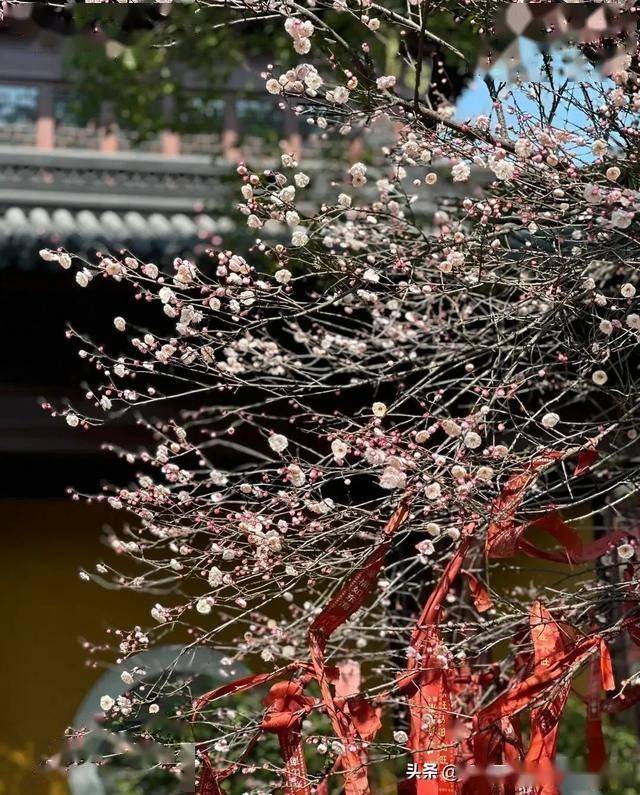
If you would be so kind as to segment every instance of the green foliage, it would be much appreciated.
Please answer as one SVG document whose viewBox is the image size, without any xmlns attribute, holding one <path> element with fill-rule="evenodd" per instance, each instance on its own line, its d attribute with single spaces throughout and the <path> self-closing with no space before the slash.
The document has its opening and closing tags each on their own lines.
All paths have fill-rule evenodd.
<svg viewBox="0 0 640 795">
<path fill-rule="evenodd" d="M 257 64 L 275 63 L 280 70 L 299 62 L 280 18 L 253 20 L 243 18 L 236 12 L 188 3 L 174 3 L 161 12 L 158 6 L 137 5 L 76 4 L 73 9 L 76 34 L 71 40 L 67 68 L 72 80 L 73 99 L 68 108 L 80 123 L 99 119 L 102 103 L 109 102 L 115 121 L 135 139 L 143 140 L 166 128 L 169 114 L 172 128 L 181 133 L 219 132 L 222 128 L 221 101 L 229 90 L 238 93 L 238 86 L 230 84 L 231 74 L 243 69 L 243 89 L 249 101 L 252 93 L 264 94 Z M 434 13 L 429 16 L 428 29 L 453 44 L 466 56 L 467 64 L 432 42 L 427 42 L 420 92 L 425 92 L 431 73 L 431 57 L 435 49 L 439 51 L 450 69 L 464 73 L 472 71 L 478 55 L 479 39 L 469 24 L 462 20 L 454 24 L 451 15 Z M 405 86 L 412 87 L 418 35 L 412 32 L 401 41 L 395 28 L 383 25 L 378 34 L 364 34 L 369 44 L 371 61 L 384 65 L 384 73 L 397 75 Z M 324 11 L 324 17 L 346 42 L 363 41 L 363 27 L 350 15 Z M 323 42 L 322 47 L 331 51 L 337 61 L 354 68 L 354 50 L 345 51 L 337 44 Z M 273 118 L 265 119 L 263 110 L 250 133 L 264 137 L 278 132 Z M 316 36 L 313 46 L 320 46 L 320 36 Z"/>
<path fill-rule="evenodd" d="M 96 5 L 74 7 L 77 35 L 72 38 L 67 64 L 74 91 L 73 112 L 81 123 L 99 118 L 101 105 L 105 101 L 111 104 L 115 120 L 136 137 L 144 139 L 167 127 L 166 98 L 170 98 L 172 127 L 180 132 L 213 132 L 222 127 L 220 99 L 225 95 L 231 73 L 239 67 L 247 66 L 252 57 L 266 56 L 265 43 L 269 46 L 271 57 L 285 58 L 291 50 L 279 19 L 230 26 L 231 16 L 222 9 L 197 7 L 187 4 L 173 4 L 168 15 L 152 19 L 148 28 L 127 29 L 127 7 Z M 243 87 L 247 92 L 263 90 L 254 72 Z"/>
<path fill-rule="evenodd" d="M 620 723 L 614 724 L 605 716 L 603 727 L 603 731 L 607 753 L 607 765 L 603 772 L 601 792 L 605 795 L 636 795 L 640 790 L 640 768 L 638 764 L 640 757 L 640 745 L 634 730 Z M 577 698 L 570 698 L 562 720 L 559 733 L 558 752 L 566 756 L 571 770 L 577 772 L 586 770 L 585 711 L 585 705 Z"/>
</svg>

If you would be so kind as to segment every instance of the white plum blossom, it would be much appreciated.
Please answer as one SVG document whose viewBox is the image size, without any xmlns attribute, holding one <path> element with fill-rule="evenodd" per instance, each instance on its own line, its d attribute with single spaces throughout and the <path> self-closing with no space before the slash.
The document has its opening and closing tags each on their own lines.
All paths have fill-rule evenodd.
<svg viewBox="0 0 640 795">
<path fill-rule="evenodd" d="M 629 228 L 633 220 L 634 216 L 632 212 L 619 209 L 613 211 L 611 218 L 611 222 L 615 228 L 623 230 Z"/>
<path fill-rule="evenodd" d="M 332 440 L 331 447 L 332 453 L 334 457 L 337 461 L 342 461 L 347 455 L 349 451 L 349 447 L 343 440 L 339 439 Z"/>
<path fill-rule="evenodd" d="M 373 269 L 369 268 L 363 273 L 363 279 L 370 282 L 375 283 L 379 282 L 380 278 L 379 274 Z"/>
<path fill-rule="evenodd" d="M 219 587 L 223 582 L 223 573 L 217 566 L 213 566 L 209 571 L 208 578 L 209 585 L 213 588 Z"/>
<path fill-rule="evenodd" d="M 407 733 L 401 730 L 394 732 L 394 741 L 401 745 L 406 745 L 409 739 Z"/>
<path fill-rule="evenodd" d="M 309 20 L 303 20 L 298 17 L 288 17 L 285 21 L 285 31 L 292 37 L 295 51 L 300 54 L 305 54 L 309 52 L 311 44 L 310 39 L 314 32 L 314 28 L 313 23 Z"/>
<path fill-rule="evenodd" d="M 290 281 L 292 277 L 292 273 L 288 269 L 284 268 L 276 272 L 275 277 L 276 281 L 277 281 L 281 284 L 285 285 Z"/>
<path fill-rule="evenodd" d="M 584 187 L 583 194 L 586 201 L 591 204 L 597 204 L 601 201 L 602 197 L 602 192 L 599 186 L 595 184 L 588 184 Z"/>
<path fill-rule="evenodd" d="M 606 141 L 602 139 L 596 139 L 592 144 L 591 149 L 594 155 L 601 157 L 605 155 L 608 149 L 608 146 Z"/>
<path fill-rule="evenodd" d="M 100 707 L 104 712 L 108 712 L 112 710 L 115 705 L 115 700 L 111 696 L 107 695 L 103 695 L 100 699 Z"/>
<path fill-rule="evenodd" d="M 432 482 L 425 487 L 424 492 L 426 497 L 430 500 L 434 500 L 438 499 L 441 495 L 442 491 L 441 485 L 437 482 Z"/>
<path fill-rule="evenodd" d="M 636 293 L 636 289 L 633 284 L 629 283 L 624 283 L 621 287 L 620 291 L 622 296 L 626 298 L 633 298 Z"/>
<path fill-rule="evenodd" d="M 617 548 L 617 552 L 619 559 L 625 561 L 629 560 L 633 557 L 635 553 L 635 549 L 633 545 L 628 543 L 623 543 L 625 544 L 620 544 Z"/>
<path fill-rule="evenodd" d="M 301 467 L 295 464 L 291 464 L 287 469 L 289 476 L 291 482 L 294 486 L 299 487 L 303 486 L 306 482 L 306 476 L 304 472 Z"/>
<path fill-rule="evenodd" d="M 367 447 L 364 453 L 364 457 L 368 464 L 374 467 L 382 465 L 385 461 L 386 457 L 383 451 L 377 448 L 371 447 Z"/>
<path fill-rule="evenodd" d="M 471 170 L 468 164 L 464 162 L 459 162 L 454 165 L 451 170 L 452 178 L 454 182 L 465 182 L 468 180 L 471 173 Z"/>
<path fill-rule="evenodd" d="M 201 598 L 197 600 L 196 607 L 197 612 L 203 615 L 207 615 L 212 611 L 212 606 L 210 600 L 206 598 Z"/>
<path fill-rule="evenodd" d="M 357 162 L 350 167 L 349 172 L 352 183 L 355 187 L 363 186 L 367 181 L 366 172 L 367 174 L 367 168 L 362 162 Z"/>
<path fill-rule="evenodd" d="M 344 105 L 349 101 L 350 93 L 346 87 L 339 86 L 334 89 L 327 92 L 327 98 L 331 101 L 338 105 Z"/>
<path fill-rule="evenodd" d="M 266 81 L 265 87 L 268 93 L 275 95 L 280 94 L 282 89 L 279 82 L 275 78 L 271 78 Z"/>
<path fill-rule="evenodd" d="M 489 481 L 493 479 L 494 473 L 492 467 L 488 466 L 480 466 L 477 470 L 476 475 L 479 479 L 485 481 Z"/>
<path fill-rule="evenodd" d="M 640 330 L 640 316 L 636 313 L 630 313 L 625 320 L 627 326 L 632 329 L 637 331 Z"/>
<path fill-rule="evenodd" d="M 462 251 L 454 250 L 447 254 L 446 262 L 450 269 L 461 267 L 464 263 L 465 259 L 465 255 Z"/>
<path fill-rule="evenodd" d="M 443 420 L 441 424 L 444 431 L 449 437 L 457 437 L 461 435 L 462 429 L 460 425 L 455 421 L 451 419 Z"/>
<path fill-rule="evenodd" d="M 532 155 L 533 151 L 533 144 L 528 139 L 520 138 L 514 143 L 514 148 L 517 156 L 522 159 L 526 159 Z"/>
<path fill-rule="evenodd" d="M 398 468 L 392 466 L 388 466 L 383 471 L 380 477 L 380 486 L 385 489 L 392 490 L 404 488 L 406 484 L 406 473 Z"/>
<path fill-rule="evenodd" d="M 607 178 L 611 181 L 617 181 L 621 175 L 621 171 L 619 167 L 615 166 L 611 166 L 606 170 L 605 174 Z"/>
<path fill-rule="evenodd" d="M 613 324 L 609 320 L 603 319 L 599 324 L 598 329 L 604 334 L 608 336 L 613 333 Z"/>
<path fill-rule="evenodd" d="M 288 226 L 297 226 L 300 221 L 300 216 L 296 211 L 290 210 L 285 213 L 285 220 Z"/>
<path fill-rule="evenodd" d="M 498 179 L 501 180 L 507 181 L 512 179 L 515 173 L 515 165 L 506 159 L 494 159 L 490 161 L 490 167 Z"/>
<path fill-rule="evenodd" d="M 157 279 L 159 274 L 159 269 L 155 264 L 151 263 L 145 263 L 141 269 L 144 275 L 151 279 Z"/>
<path fill-rule="evenodd" d="M 592 382 L 598 386 L 602 386 L 607 383 L 608 377 L 605 371 L 599 369 L 594 371 L 592 375 Z"/>
<path fill-rule="evenodd" d="M 304 230 L 296 230 L 293 234 L 291 240 L 291 244 L 296 247 L 300 247 L 305 246 L 309 242 L 309 238 Z"/>
<path fill-rule="evenodd" d="M 42 249 L 39 251 L 39 255 L 44 261 L 51 262 L 58 261 L 59 255 L 55 252 L 49 249 Z"/>
<path fill-rule="evenodd" d="M 434 554 L 435 550 L 435 546 L 431 540 L 427 539 L 424 539 L 417 544 L 416 543 L 416 548 L 419 553 L 420 557 L 425 563 L 428 562 L 428 558 Z"/>
<path fill-rule="evenodd" d="M 275 434 L 269 437 L 269 445 L 271 449 L 275 452 L 280 453 L 284 451 L 288 446 L 289 443 L 288 438 L 281 434 Z"/>
<path fill-rule="evenodd" d="M 463 439 L 464 445 L 468 448 L 472 449 L 476 449 L 481 446 L 482 442 L 481 436 L 477 433 L 473 431 L 470 431 L 465 434 Z"/>
<path fill-rule="evenodd" d="M 396 83 L 396 77 L 392 75 L 388 75 L 377 78 L 376 83 L 377 87 L 381 90 L 389 90 L 393 88 Z"/>
</svg>

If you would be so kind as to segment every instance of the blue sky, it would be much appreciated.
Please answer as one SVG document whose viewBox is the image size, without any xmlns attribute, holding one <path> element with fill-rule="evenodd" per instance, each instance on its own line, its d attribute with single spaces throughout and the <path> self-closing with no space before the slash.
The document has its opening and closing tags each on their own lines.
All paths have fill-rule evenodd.
<svg viewBox="0 0 640 795">
<path fill-rule="evenodd" d="M 570 101 L 574 90 L 582 100 L 582 84 L 591 83 L 586 89 L 596 107 L 601 104 L 599 93 L 594 84 L 605 88 L 614 86 L 612 81 L 604 77 L 583 58 L 577 48 L 567 45 L 560 45 L 552 50 L 552 54 L 556 85 L 561 85 L 568 77 L 571 81 L 568 87 L 567 98 L 559 105 L 556 125 L 568 130 L 586 126 L 586 115 Z M 495 122 L 490 96 L 484 80 L 486 72 L 478 71 L 473 81 L 458 100 L 455 117 L 461 121 L 483 114 L 493 117 L 491 122 Z M 499 95 L 505 99 L 510 91 L 521 110 L 538 116 L 538 104 L 528 96 L 527 81 L 519 87 L 514 80 L 517 64 L 505 57 L 496 62 L 490 72 L 497 86 L 506 81 L 507 85 Z M 520 36 L 519 41 L 521 66 L 518 71 L 522 79 L 547 82 L 542 72 L 542 56 L 536 43 Z M 509 114 L 508 107 L 512 102 L 508 99 L 503 106 L 508 121 L 513 120 L 513 115 Z M 547 110 L 550 106 L 552 96 L 550 91 L 542 103 Z M 515 74 L 508 74 L 511 66 Z"/>
</svg>

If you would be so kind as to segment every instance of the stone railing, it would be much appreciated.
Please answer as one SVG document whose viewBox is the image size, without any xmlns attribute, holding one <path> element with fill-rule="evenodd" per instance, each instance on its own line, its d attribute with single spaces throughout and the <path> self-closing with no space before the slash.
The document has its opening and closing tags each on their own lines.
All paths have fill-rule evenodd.
<svg viewBox="0 0 640 795">
<path fill-rule="evenodd" d="M 0 125 L 0 145 L 31 146 L 36 146 L 37 130 L 35 123 L 6 123 Z"/>
</svg>

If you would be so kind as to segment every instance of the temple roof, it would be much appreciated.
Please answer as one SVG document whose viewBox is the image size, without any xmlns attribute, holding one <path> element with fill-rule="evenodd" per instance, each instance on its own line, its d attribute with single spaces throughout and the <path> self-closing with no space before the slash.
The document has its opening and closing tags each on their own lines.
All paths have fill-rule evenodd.
<svg viewBox="0 0 640 795">
<path fill-rule="evenodd" d="M 163 259 L 217 244 L 216 237 L 229 232 L 233 227 L 231 220 L 223 217 L 214 219 L 208 214 L 188 215 L 184 213 L 143 213 L 133 210 L 116 212 L 112 210 L 99 211 L 56 208 L 10 206 L 0 214 L 0 263 L 19 265 L 24 268 L 32 268 L 42 264 L 37 252 L 44 247 L 62 247 L 77 253 L 91 253 L 97 250 L 108 251 L 130 250 L 143 259 Z"/>
</svg>

